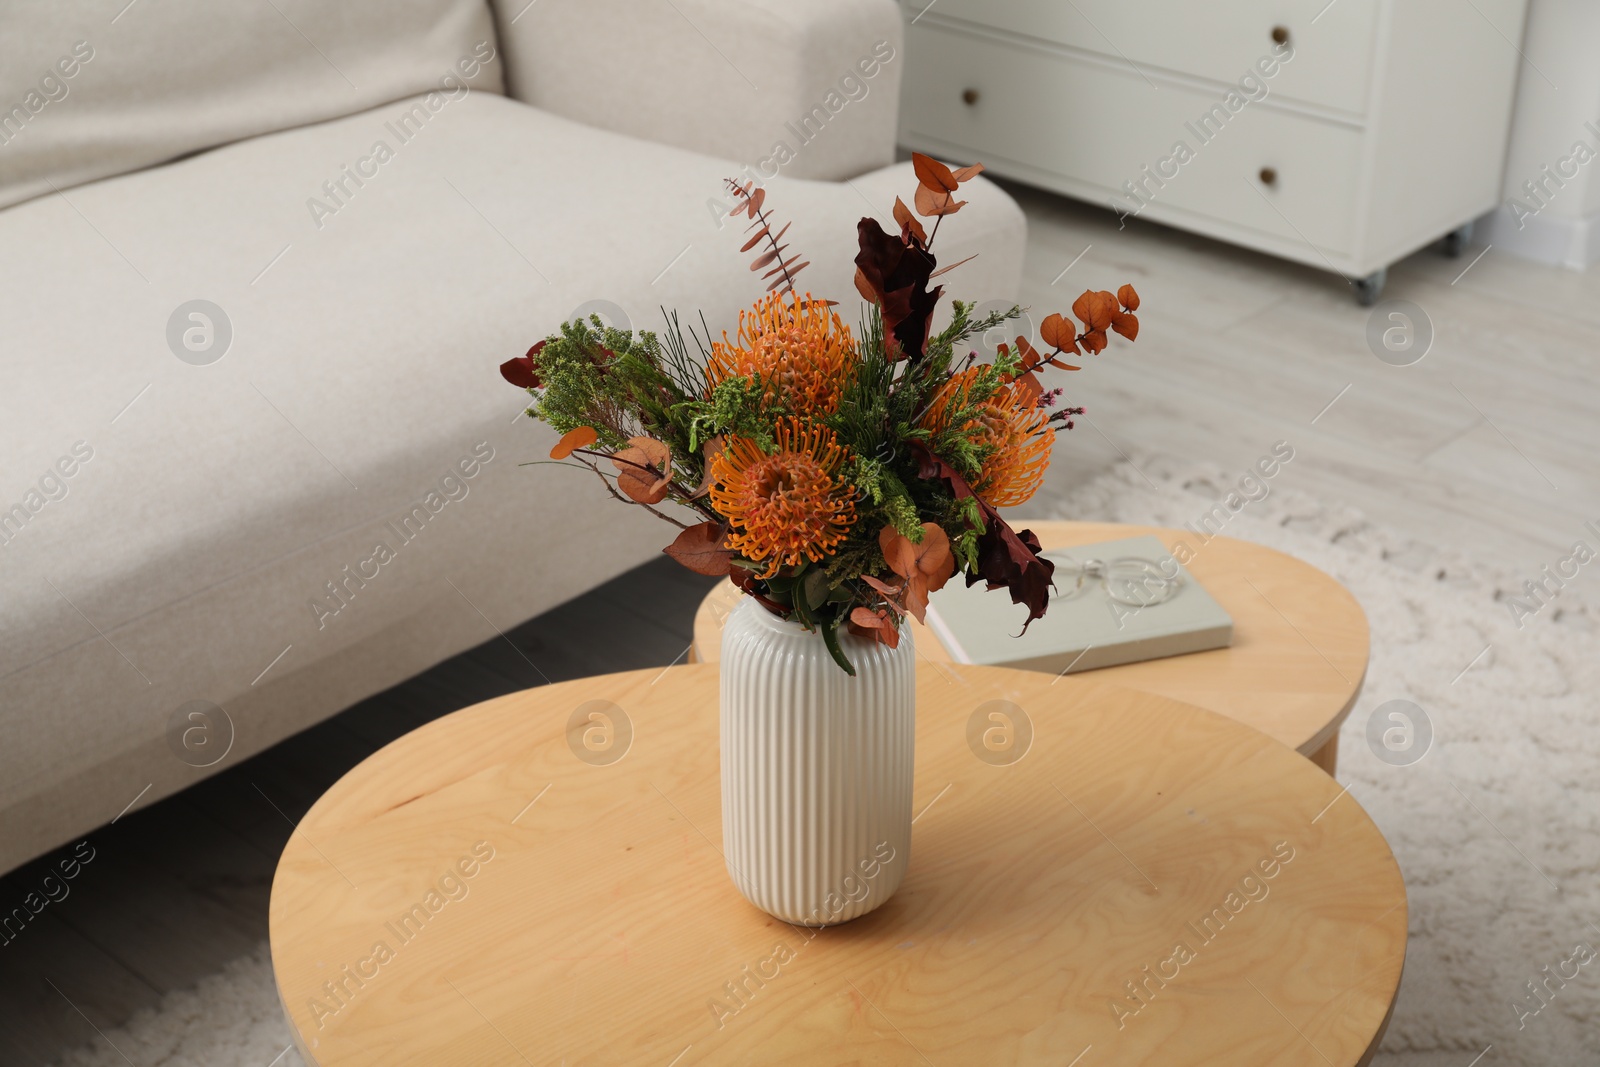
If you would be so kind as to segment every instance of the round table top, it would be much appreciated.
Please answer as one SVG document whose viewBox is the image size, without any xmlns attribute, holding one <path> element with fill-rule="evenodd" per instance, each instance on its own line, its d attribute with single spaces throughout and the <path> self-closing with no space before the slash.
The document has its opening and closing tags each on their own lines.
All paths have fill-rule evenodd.
<svg viewBox="0 0 1600 1067">
<path fill-rule="evenodd" d="M 786 925 L 748 904 L 733 887 L 721 857 L 717 668 L 691 665 L 578 680 L 514 694 L 457 712 L 400 738 L 353 769 L 311 808 L 282 854 L 270 900 L 271 953 L 280 996 L 303 1057 L 311 1065 L 749 1064 L 1295 1064 L 1362 1065 L 1376 1049 L 1399 985 L 1408 928 L 1404 883 L 1390 849 L 1364 810 L 1329 777 L 1279 744 L 1220 715 L 1093 679 L 970 666 L 919 671 L 913 835 L 903 885 L 882 907 L 855 921 L 818 931 Z M 1012 743 L 992 749 L 969 737 L 1008 721 Z M 605 709 L 609 733 L 599 737 L 588 713 Z"/>
<path fill-rule="evenodd" d="M 1219 536 L 1203 542 L 1192 531 L 1107 523 L 1046 521 L 1021 524 L 1037 534 L 1044 549 L 1049 550 L 1151 534 L 1175 552 L 1180 541 L 1188 546 L 1186 569 L 1234 619 L 1234 635 L 1231 647 L 1083 672 L 1112 682 L 1213 710 L 1253 727 L 1310 757 L 1332 742 L 1359 695 L 1369 657 L 1369 632 L 1365 613 L 1351 594 L 1327 574 L 1292 556 L 1250 542 Z M 719 661 L 722 622 L 742 594 L 729 583 L 720 583 L 705 597 L 695 618 L 693 650 L 696 662 Z M 938 663 L 950 663 L 950 657 L 936 637 L 913 619 L 919 656 Z"/>
</svg>

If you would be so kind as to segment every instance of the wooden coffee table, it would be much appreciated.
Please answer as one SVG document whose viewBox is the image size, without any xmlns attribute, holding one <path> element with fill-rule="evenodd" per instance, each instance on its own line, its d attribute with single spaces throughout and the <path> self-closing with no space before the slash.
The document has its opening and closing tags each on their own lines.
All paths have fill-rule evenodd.
<svg viewBox="0 0 1600 1067">
<path fill-rule="evenodd" d="M 785 925 L 746 903 L 730 882 L 721 853 L 717 668 L 695 665 L 564 682 L 479 704 L 423 727 L 374 754 L 338 782 L 305 816 L 280 859 L 271 897 L 271 950 L 278 987 L 301 1054 L 312 1065 L 654 1065 L 980 1064 L 1355 1065 L 1367 1063 L 1383 1032 L 1400 980 L 1408 924 L 1405 891 L 1393 854 L 1365 812 L 1326 775 L 1270 738 L 1214 713 L 1101 681 L 969 666 L 919 672 L 915 824 L 904 885 L 881 907 L 855 922 L 816 931 Z M 998 713 L 1010 721 L 1012 747 L 968 741 Z"/>
<path fill-rule="evenodd" d="M 1236 626 L 1231 648 L 1100 669 L 1086 674 L 1216 711 L 1256 728 L 1307 756 L 1332 775 L 1336 769 L 1339 727 L 1359 696 L 1369 657 L 1369 630 L 1364 612 L 1348 591 L 1325 573 L 1287 554 L 1242 540 L 1218 536 L 1204 543 L 1192 531 L 1117 524 L 1047 521 L 1020 524 L 1035 531 L 1046 550 L 1152 534 L 1171 549 L 1181 540 L 1195 554 L 1186 567 L 1232 617 Z M 715 662 L 719 659 L 722 622 L 741 594 L 726 582 L 709 592 L 696 615 L 692 661 Z M 951 659 L 935 636 L 913 620 L 919 655 L 932 662 L 945 663 Z M 1018 627 L 1025 616 L 1019 606 Z"/>
</svg>

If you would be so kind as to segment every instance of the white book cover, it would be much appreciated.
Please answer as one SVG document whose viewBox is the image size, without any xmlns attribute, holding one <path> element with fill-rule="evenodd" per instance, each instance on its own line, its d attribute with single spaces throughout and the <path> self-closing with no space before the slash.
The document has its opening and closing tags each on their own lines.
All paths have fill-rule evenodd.
<svg viewBox="0 0 1600 1067">
<path fill-rule="evenodd" d="M 1046 613 L 1020 635 L 1027 608 L 1013 603 L 1004 589 L 990 591 L 981 583 L 970 588 L 956 579 L 931 596 L 925 621 L 955 662 L 1006 666 L 1057 673 L 1074 672 L 1230 646 L 1233 632 L 1232 617 L 1182 568 L 1156 536 L 1149 535 L 1042 552 L 1056 564 L 1056 586 Z M 1087 568 L 1080 585 L 1076 576 Z"/>
</svg>

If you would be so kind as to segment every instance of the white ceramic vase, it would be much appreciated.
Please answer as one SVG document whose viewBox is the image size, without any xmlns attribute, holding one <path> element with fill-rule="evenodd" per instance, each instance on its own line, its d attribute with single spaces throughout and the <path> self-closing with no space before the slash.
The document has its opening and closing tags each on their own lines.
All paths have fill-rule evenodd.
<svg viewBox="0 0 1600 1067">
<path fill-rule="evenodd" d="M 720 709 L 723 840 L 728 871 L 741 893 L 757 907 L 786 922 L 820 927 L 853 919 L 883 904 L 903 881 L 909 860 L 914 762 L 915 654 L 909 629 L 903 630 L 897 650 L 840 632 L 841 642 L 857 673 L 851 678 L 829 655 L 820 634 L 779 618 L 746 596 L 728 618 L 722 639 Z"/>
</svg>

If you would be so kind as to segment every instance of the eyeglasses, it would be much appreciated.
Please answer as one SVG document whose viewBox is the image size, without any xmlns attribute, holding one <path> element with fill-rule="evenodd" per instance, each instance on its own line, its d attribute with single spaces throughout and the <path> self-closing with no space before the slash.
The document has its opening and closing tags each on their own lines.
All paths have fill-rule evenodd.
<svg viewBox="0 0 1600 1067">
<path fill-rule="evenodd" d="M 1082 595 L 1087 588 L 1098 582 L 1102 584 L 1110 600 L 1123 605 L 1140 608 L 1155 606 L 1172 600 L 1184 587 L 1184 577 L 1171 560 L 1166 568 L 1155 561 L 1138 557 L 1122 557 L 1107 561 L 1091 558 L 1081 562 L 1068 555 L 1051 555 L 1056 565 L 1054 576 L 1057 588 L 1055 599 L 1072 599 Z"/>
</svg>

